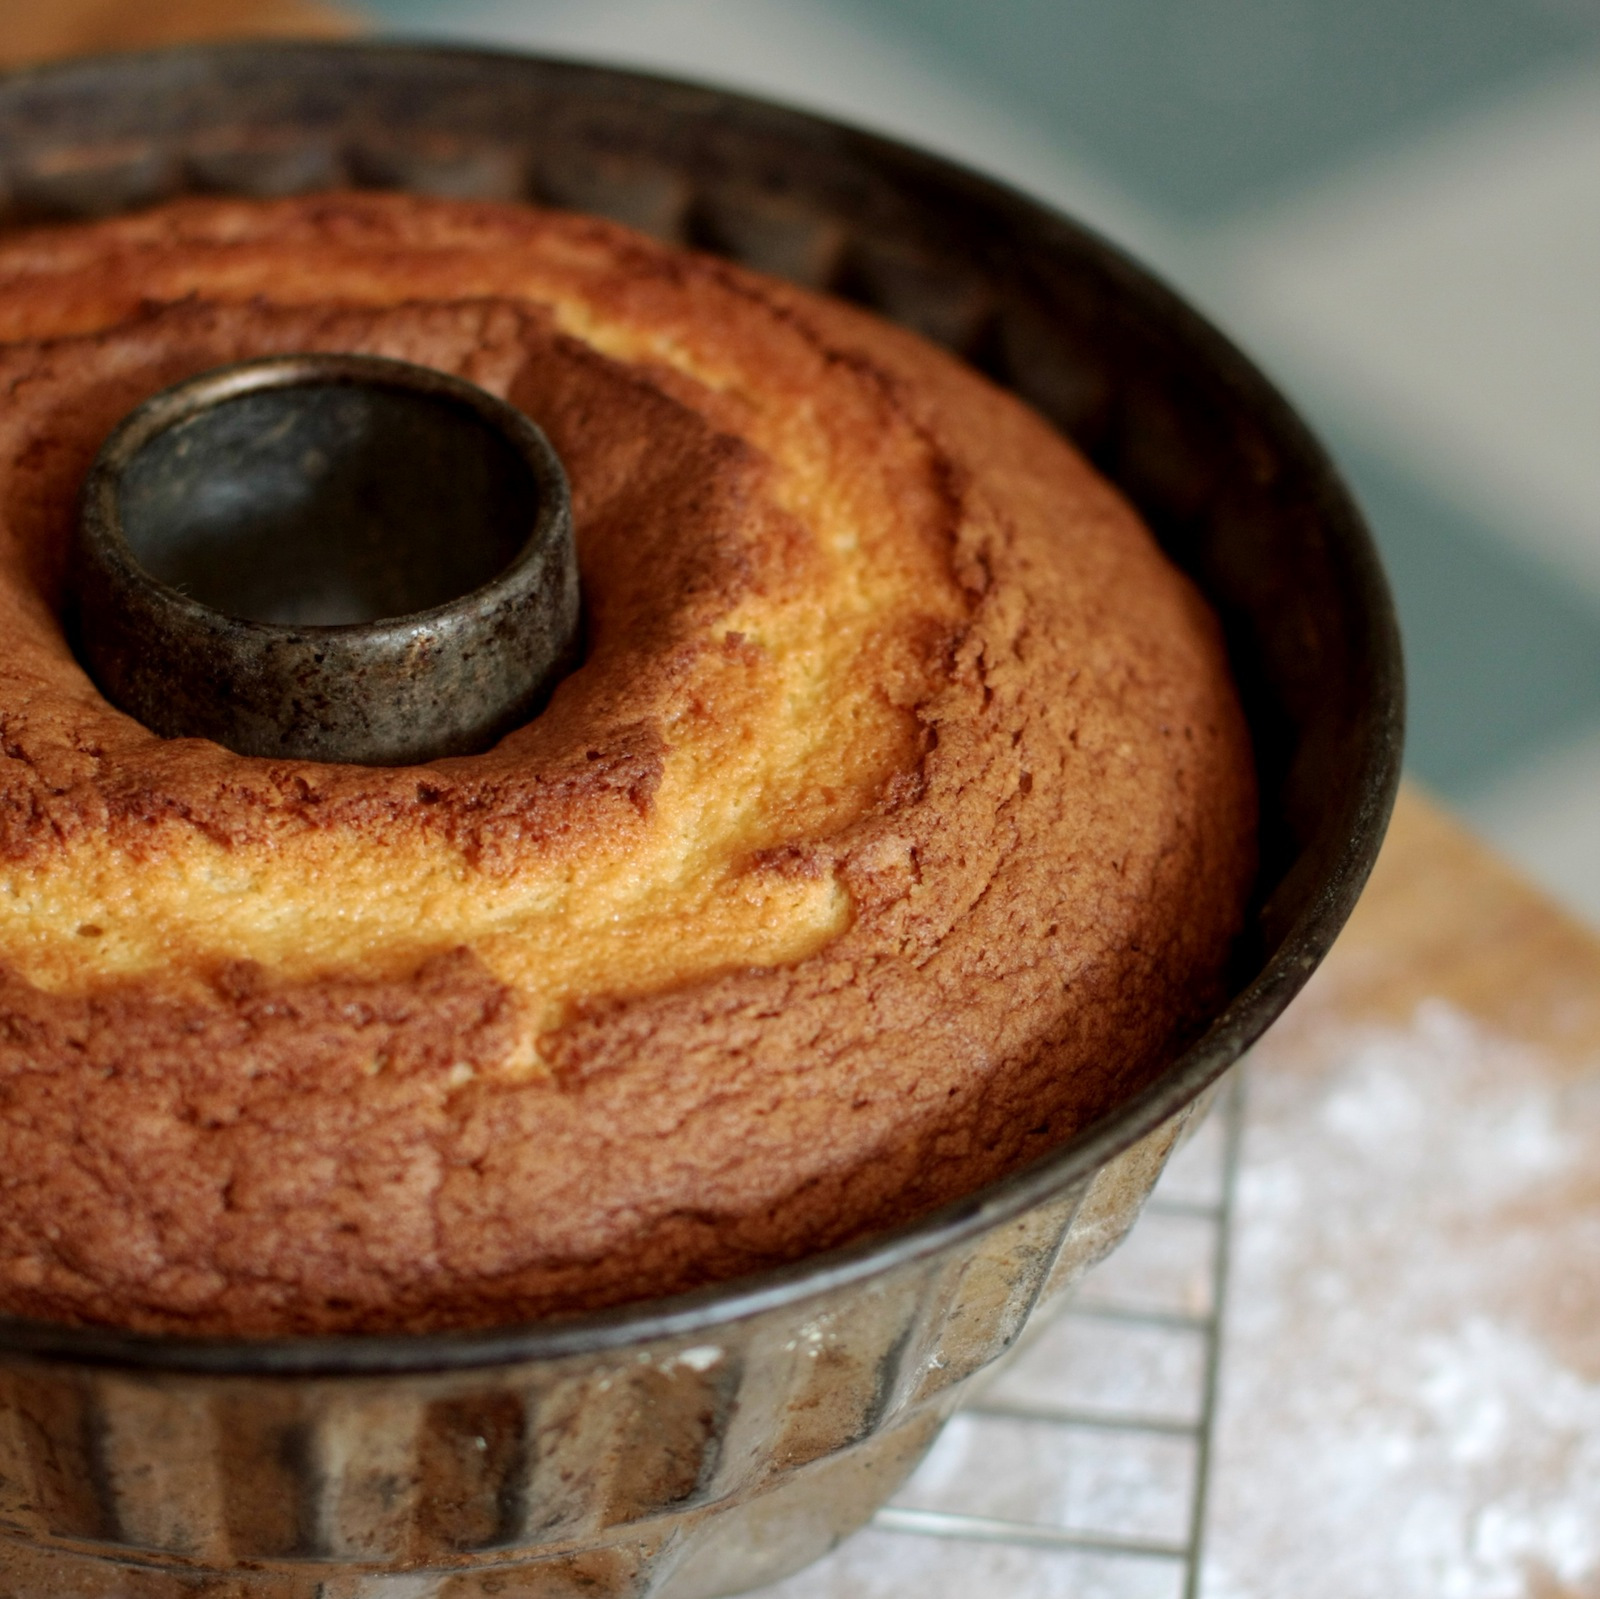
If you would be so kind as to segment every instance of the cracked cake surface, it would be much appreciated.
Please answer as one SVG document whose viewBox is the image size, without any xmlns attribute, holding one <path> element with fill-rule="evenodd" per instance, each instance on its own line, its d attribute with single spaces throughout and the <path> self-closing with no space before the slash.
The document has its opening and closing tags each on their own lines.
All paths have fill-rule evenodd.
<svg viewBox="0 0 1600 1599">
<path fill-rule="evenodd" d="M 445 1328 L 570 1313 L 720 1281 L 862 1236 L 976 1187 L 1057 1144 L 1146 1079 L 1213 1004 L 1253 874 L 1254 787 L 1249 743 L 1214 618 L 1120 497 L 1037 415 L 945 353 L 854 308 L 589 218 L 395 195 L 335 195 L 276 202 L 190 199 L 110 222 L 35 230 L 0 246 L 0 1043 L 0 1312 L 148 1330 L 232 1335 Z M 133 405 L 177 380 L 242 358 L 315 349 L 374 352 L 453 371 L 512 401 L 545 428 L 572 480 L 588 653 L 540 716 L 485 754 L 391 769 L 241 757 L 201 740 L 161 740 L 105 702 L 73 658 L 59 615 L 77 488 L 102 439 Z"/>
</svg>

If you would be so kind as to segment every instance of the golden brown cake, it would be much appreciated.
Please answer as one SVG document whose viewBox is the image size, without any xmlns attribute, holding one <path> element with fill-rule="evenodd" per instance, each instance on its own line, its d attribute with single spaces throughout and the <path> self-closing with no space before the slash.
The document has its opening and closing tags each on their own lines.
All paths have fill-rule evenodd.
<svg viewBox="0 0 1600 1599">
<path fill-rule="evenodd" d="M 852 308 L 587 218 L 365 194 L 268 203 L 190 200 L 110 223 L 34 231 L 0 247 L 0 839 L 0 1312 L 153 1330 L 240 1334 L 451 1327 L 578 1311 L 721 1280 L 858 1237 L 967 1191 L 1055 1145 L 1149 1074 L 1212 1003 L 1252 876 L 1254 795 L 1250 748 L 1213 618 L 1119 496 L 1039 417 L 944 353 Z M 361 350 L 436 365 L 508 397 L 547 430 L 573 482 L 588 654 L 542 715 L 486 754 L 393 770 L 244 758 L 200 740 L 161 740 L 105 703 L 71 655 L 57 614 L 77 488 L 102 438 L 133 404 L 182 377 L 241 358 L 303 350 Z"/>
</svg>

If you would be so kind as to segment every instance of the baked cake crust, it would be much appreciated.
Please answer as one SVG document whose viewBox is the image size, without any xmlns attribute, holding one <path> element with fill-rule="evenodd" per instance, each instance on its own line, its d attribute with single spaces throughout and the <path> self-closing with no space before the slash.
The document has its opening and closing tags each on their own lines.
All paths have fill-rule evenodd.
<svg viewBox="0 0 1600 1599">
<path fill-rule="evenodd" d="M 1252 877 L 1254 793 L 1249 743 L 1213 617 L 1115 492 L 1032 412 L 932 346 L 848 307 L 593 220 L 526 209 L 363 194 L 267 203 L 189 200 L 126 219 L 0 241 L 0 630 L 0 1310 L 45 1318 L 220 1335 L 441 1328 L 571 1312 L 718 1281 L 861 1236 L 980 1185 L 1059 1142 L 1146 1077 L 1212 1003 Z M 250 355 L 325 349 L 369 351 L 444 367 L 509 397 L 547 430 L 572 477 L 589 655 L 540 717 L 485 755 L 390 770 L 244 758 L 197 740 L 160 740 L 104 703 L 69 653 L 58 618 L 75 489 L 101 439 L 132 404 L 183 376 Z"/>
</svg>

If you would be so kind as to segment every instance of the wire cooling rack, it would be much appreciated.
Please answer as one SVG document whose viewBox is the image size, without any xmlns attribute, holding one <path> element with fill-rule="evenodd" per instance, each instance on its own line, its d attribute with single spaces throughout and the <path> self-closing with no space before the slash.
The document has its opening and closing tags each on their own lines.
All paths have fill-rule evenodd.
<svg viewBox="0 0 1600 1599">
<path fill-rule="evenodd" d="M 1053 1320 L 958 1412 L 921 1468 L 870 1527 L 822 1563 L 767 1591 L 768 1599 L 947 1599 L 1002 1592 L 1010 1599 L 1198 1599 L 1235 1176 L 1243 1116 L 1243 1076 L 1236 1070 L 1206 1122 L 1171 1162 L 1132 1234 L 1117 1253 L 1094 1272 Z"/>
</svg>

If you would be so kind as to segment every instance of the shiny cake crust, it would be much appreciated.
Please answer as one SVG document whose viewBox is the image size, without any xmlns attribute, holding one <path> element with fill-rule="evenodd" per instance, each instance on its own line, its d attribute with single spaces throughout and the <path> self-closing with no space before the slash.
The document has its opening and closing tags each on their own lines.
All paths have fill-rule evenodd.
<svg viewBox="0 0 1600 1599">
<path fill-rule="evenodd" d="M 191 200 L 111 223 L 17 235 L 0 249 L 0 630 L 0 1310 L 49 1318 L 214 1334 L 426 1329 L 572 1312 L 718 1281 L 863 1235 L 966 1191 L 1059 1142 L 1146 1077 L 1213 1002 L 1251 878 L 1254 794 L 1249 744 L 1213 618 L 1121 499 L 1038 417 L 945 354 L 854 309 L 586 218 L 368 194 L 261 203 Z M 198 741 L 161 741 L 104 703 L 72 659 L 58 615 L 75 488 L 102 436 L 133 403 L 182 376 L 246 356 L 301 349 L 366 350 L 446 367 L 514 400 L 548 431 L 572 476 L 586 607 L 588 656 L 541 717 L 485 755 L 390 771 L 242 758 Z"/>
</svg>

